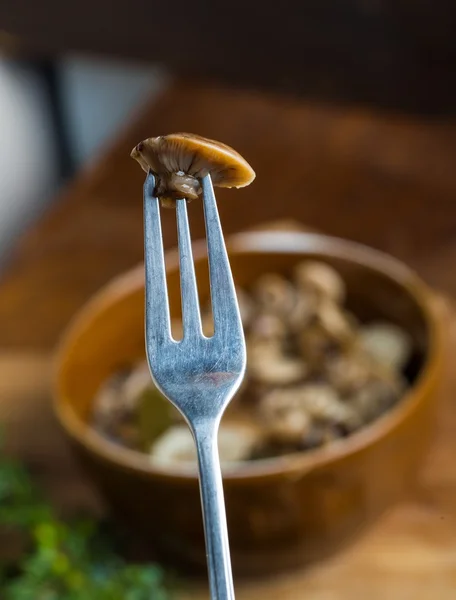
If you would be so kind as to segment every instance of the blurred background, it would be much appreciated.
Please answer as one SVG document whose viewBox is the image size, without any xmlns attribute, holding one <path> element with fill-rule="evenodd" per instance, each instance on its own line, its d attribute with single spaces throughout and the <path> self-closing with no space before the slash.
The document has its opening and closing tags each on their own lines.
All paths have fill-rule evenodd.
<svg viewBox="0 0 456 600">
<path fill-rule="evenodd" d="M 88 161 L 125 121 L 146 97 L 151 97 L 165 86 L 169 77 L 165 69 L 122 61 L 68 54 L 59 55 L 51 59 L 22 59 L 3 53 L 0 62 L 0 105 L 2 141 L 0 145 L 1 178 L 0 189 L 0 252 L 4 257 L 15 239 L 49 203 L 60 186 Z"/>
<path fill-rule="evenodd" d="M 286 227 L 306 227 L 364 243 L 387 252 L 414 268 L 433 289 L 426 302 L 444 323 L 450 344 L 456 344 L 453 298 L 456 293 L 456 4 L 449 0 L 294 0 L 272 4 L 253 0 L 174 2 L 147 0 L 0 0 L 0 423 L 7 428 L 7 450 L 22 460 L 64 516 L 81 506 L 104 516 L 106 504 L 78 467 L 51 409 L 51 367 L 62 332 L 79 309 L 108 281 L 143 260 L 142 171 L 128 156 L 132 147 L 145 137 L 185 130 L 224 141 L 244 155 L 258 173 L 253 185 L 237 192 L 217 191 L 225 235 L 255 227 L 262 222 L 288 221 Z M 296 581 L 251 589 L 242 598 L 252 600 L 281 597 L 325 599 L 453 600 L 456 583 L 455 374 L 446 373 L 442 408 L 437 402 L 438 370 L 431 386 L 424 386 L 439 417 L 435 444 L 411 488 L 410 498 L 386 516 L 357 545 L 320 570 L 307 572 Z M 382 482 L 402 490 L 402 473 L 395 460 L 421 451 L 422 437 L 416 426 L 408 437 L 390 438 L 385 433 L 385 465 L 377 479 L 376 453 L 355 460 L 353 473 L 310 473 L 310 483 L 319 493 L 307 499 L 307 482 L 299 488 L 305 501 L 332 518 L 316 522 L 308 512 L 310 530 L 331 532 L 331 519 L 350 519 L 351 506 L 358 506 L 357 520 L 365 521 L 364 506 L 382 504 Z M 247 493 L 235 507 L 244 518 L 243 507 L 263 496 L 267 509 L 256 530 L 261 542 L 262 523 L 273 530 L 276 524 L 268 512 L 303 517 L 302 500 L 289 507 L 289 479 L 283 492 Z M 30 485 L 7 464 L 6 472 L 0 450 L 0 552 L 2 548 L 2 527 L 11 515 L 1 511 L 6 494 L 1 473 L 12 473 L 9 483 L 20 501 L 30 500 L 36 518 L 36 498 L 29 497 Z M 408 312 L 407 304 L 368 290 L 361 277 L 359 287 L 377 307 Z M 188 518 L 190 536 L 202 536 L 196 484 Z M 175 245 L 176 229 L 173 211 L 162 211 L 165 248 Z M 195 201 L 190 212 L 194 238 L 204 236 L 203 213 Z M 83 351 L 74 369 L 86 370 L 74 379 L 91 383 L 90 366 Z M 97 349 L 123 349 L 123 344 L 112 344 L 112 332 L 123 326 L 121 317 Z M 157 498 L 163 507 L 174 504 L 178 515 L 182 497 L 174 492 Z M 426 341 L 422 356 L 440 355 L 441 345 Z M 138 347 L 143 347 L 143 303 L 139 303 Z M 173 515 L 163 525 L 165 540 L 170 526 L 181 527 Z M 52 542 L 42 534 L 37 545 L 47 553 Z M 124 590 L 117 596 L 84 595 L 70 598 L 125 598 Z M 148 494 L 131 494 L 124 484 L 126 503 Z M 38 599 L 32 595 L 8 596 L 7 600 Z M 432 427 L 427 416 L 422 419 L 424 430 Z M 11 505 L 19 504 L 10 493 Z"/>
<path fill-rule="evenodd" d="M 49 202 L 58 186 L 82 167 L 146 100 L 150 101 L 176 76 L 205 77 L 250 89 L 298 94 L 312 100 L 378 107 L 386 110 L 437 117 L 452 113 L 456 104 L 456 45 L 454 37 L 456 14 L 453 3 L 446 0 L 401 0 L 291 1 L 280 7 L 257 2 L 198 2 L 189 6 L 179 2 L 172 5 L 134 0 L 129 2 L 100 0 L 69 5 L 52 0 L 43 0 L 38 6 L 26 0 L 3 0 L 0 7 L 0 113 L 2 138 L 0 148 L 1 244 L 2 255 L 17 234 Z"/>
</svg>

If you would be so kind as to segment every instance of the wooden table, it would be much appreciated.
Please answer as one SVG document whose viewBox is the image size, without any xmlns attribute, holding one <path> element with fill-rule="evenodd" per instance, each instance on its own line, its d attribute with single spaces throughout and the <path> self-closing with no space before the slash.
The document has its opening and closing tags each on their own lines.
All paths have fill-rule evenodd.
<svg viewBox="0 0 456 600">
<path fill-rule="evenodd" d="M 99 502 L 78 471 L 49 411 L 49 356 L 62 328 L 81 304 L 110 277 L 138 262 L 142 258 L 141 171 L 128 157 L 129 149 L 144 136 L 176 130 L 190 130 L 228 142 L 248 157 L 258 173 L 257 182 L 245 191 L 223 191 L 218 194 L 225 232 L 232 232 L 267 220 L 291 217 L 323 230 L 362 241 L 389 251 L 413 265 L 429 282 L 448 294 L 455 294 L 456 224 L 455 196 L 456 130 L 453 123 L 426 122 L 399 116 L 303 104 L 293 100 L 178 82 L 154 105 L 147 106 L 138 120 L 126 128 L 98 162 L 85 170 L 57 199 L 51 210 L 19 241 L 0 282 L 0 419 L 9 423 L 9 448 L 29 462 L 54 500 L 68 510 L 83 503 L 98 510 Z M 436 444 L 425 465 L 411 500 L 384 517 L 375 528 L 363 534 L 343 553 L 325 564 L 268 583 L 241 586 L 239 599 L 329 600 L 376 599 L 401 600 L 454 599 L 456 590 L 456 408 L 453 397 L 456 386 L 455 370 L 449 367 Z M 447 319 L 451 350 L 456 347 L 456 322 L 452 306 L 441 303 Z M 176 242 L 173 212 L 165 213 L 164 232 L 167 247 Z M 194 236 L 203 234 L 202 215 L 192 209 Z"/>
<path fill-rule="evenodd" d="M 0 297 L 0 345 L 12 348 L 52 349 L 61 330 L 79 306 L 110 277 L 142 260 L 142 172 L 129 157 L 129 151 L 139 140 L 150 135 L 179 130 L 193 131 L 230 143 L 249 159 L 257 172 L 257 181 L 247 189 L 234 192 L 225 189 L 218 193 L 225 232 L 233 232 L 267 220 L 290 217 L 331 233 L 359 240 L 388 251 L 412 264 L 433 284 L 450 293 L 456 293 L 456 270 L 452 268 L 456 254 L 456 176 L 456 124 L 451 122 L 429 122 L 388 114 L 374 114 L 359 110 L 307 105 L 294 100 L 181 83 L 172 86 L 155 105 L 147 107 L 138 119 L 120 133 L 116 141 L 93 166 L 86 169 L 56 200 L 54 207 L 20 241 L 1 280 Z M 167 247 L 175 242 L 175 224 L 171 210 L 166 216 L 164 228 Z M 203 230 L 201 215 L 194 220 L 194 236 L 202 236 Z"/>
</svg>

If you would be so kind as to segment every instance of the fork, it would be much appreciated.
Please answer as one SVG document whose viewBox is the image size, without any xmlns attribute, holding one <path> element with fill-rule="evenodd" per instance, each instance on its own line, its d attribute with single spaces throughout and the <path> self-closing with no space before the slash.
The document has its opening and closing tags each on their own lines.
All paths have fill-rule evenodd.
<svg viewBox="0 0 456 600">
<path fill-rule="evenodd" d="M 203 334 L 191 242 L 186 200 L 177 200 L 176 207 L 181 285 L 181 296 L 183 327 L 183 339 L 177 342 L 172 338 L 160 217 L 159 199 L 154 196 L 155 180 L 153 174 L 149 171 L 144 186 L 145 270 L 146 310 L 145 331 L 147 358 L 152 377 L 157 387 L 183 415 L 192 432 L 196 446 L 211 598 L 215 600 L 234 600 L 234 594 L 221 471 L 217 443 L 218 430 L 223 413 L 242 381 L 246 366 L 246 347 L 238 304 L 210 175 L 205 176 L 201 181 L 206 229 L 214 335 L 208 338 Z"/>
</svg>

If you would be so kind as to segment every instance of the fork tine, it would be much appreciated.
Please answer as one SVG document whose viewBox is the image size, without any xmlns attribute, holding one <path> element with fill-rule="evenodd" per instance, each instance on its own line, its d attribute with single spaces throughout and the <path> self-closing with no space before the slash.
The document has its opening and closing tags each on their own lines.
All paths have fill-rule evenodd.
<svg viewBox="0 0 456 600">
<path fill-rule="evenodd" d="M 192 251 L 190 231 L 187 208 L 187 201 L 183 199 L 177 201 L 176 211 L 177 215 L 178 238 L 180 269 L 182 309 L 184 336 L 188 334 L 192 335 L 202 333 L 201 319 L 196 278 Z"/>
<path fill-rule="evenodd" d="M 162 235 L 160 214 L 159 199 L 154 196 L 155 182 L 154 176 L 149 171 L 144 184 L 144 221 L 145 255 L 145 273 L 146 283 L 145 287 L 146 299 L 146 348 L 149 356 L 153 355 L 157 347 L 164 342 L 171 340 L 170 319 Z"/>
<path fill-rule="evenodd" d="M 206 175 L 202 181 L 204 208 L 208 253 L 212 307 L 215 333 L 218 325 L 225 324 L 236 335 L 242 327 L 233 279 L 224 240 L 212 183 L 210 175 Z"/>
</svg>

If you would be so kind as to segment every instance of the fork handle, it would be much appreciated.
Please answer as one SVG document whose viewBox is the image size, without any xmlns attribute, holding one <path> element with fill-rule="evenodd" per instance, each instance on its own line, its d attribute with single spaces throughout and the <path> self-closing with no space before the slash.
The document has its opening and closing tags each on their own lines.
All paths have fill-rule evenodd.
<svg viewBox="0 0 456 600">
<path fill-rule="evenodd" d="M 217 442 L 218 425 L 209 427 L 205 424 L 195 428 L 194 433 L 198 458 L 200 487 L 206 545 L 211 600 L 235 600 L 234 591 L 225 508 L 222 477 Z"/>
</svg>

